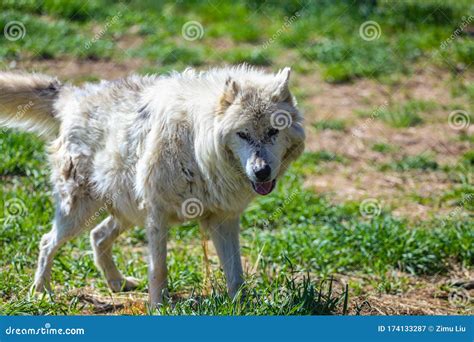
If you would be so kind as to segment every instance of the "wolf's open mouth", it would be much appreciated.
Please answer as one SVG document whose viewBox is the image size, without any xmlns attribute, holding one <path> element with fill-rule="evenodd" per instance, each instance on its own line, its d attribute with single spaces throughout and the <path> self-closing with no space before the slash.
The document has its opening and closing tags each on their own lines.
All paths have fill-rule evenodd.
<svg viewBox="0 0 474 342">
<path fill-rule="evenodd" d="M 274 180 L 266 182 L 260 182 L 262 183 L 256 182 L 251 182 L 253 187 L 254 191 L 261 195 L 267 195 L 272 192 L 275 187 L 276 183 L 276 179 L 274 179 Z"/>
</svg>

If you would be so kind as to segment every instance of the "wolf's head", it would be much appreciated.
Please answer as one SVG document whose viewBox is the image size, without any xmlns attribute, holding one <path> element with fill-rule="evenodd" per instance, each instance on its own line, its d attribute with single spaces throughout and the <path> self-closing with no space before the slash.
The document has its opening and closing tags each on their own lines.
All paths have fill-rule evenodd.
<svg viewBox="0 0 474 342">
<path fill-rule="evenodd" d="M 288 88 L 290 73 L 290 68 L 285 68 L 275 75 L 261 74 L 260 78 L 255 76 L 251 78 L 232 76 L 227 78 L 224 90 L 220 102 L 220 111 L 223 118 L 221 122 L 221 133 L 227 150 L 237 164 L 238 169 L 244 172 L 255 192 L 261 195 L 267 195 L 274 189 L 277 179 L 283 174 L 290 162 L 297 158 L 302 153 L 304 146 L 304 133 L 301 115 L 296 107 L 296 103 Z"/>
</svg>

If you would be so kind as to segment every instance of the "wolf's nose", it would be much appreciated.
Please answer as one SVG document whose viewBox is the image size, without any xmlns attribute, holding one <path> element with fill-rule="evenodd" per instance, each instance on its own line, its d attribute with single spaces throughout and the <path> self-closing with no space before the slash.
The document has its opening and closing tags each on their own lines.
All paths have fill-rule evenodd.
<svg viewBox="0 0 474 342">
<path fill-rule="evenodd" d="M 268 181 L 271 174 L 271 169 L 269 165 L 267 164 L 266 164 L 262 167 L 258 167 L 254 169 L 255 177 L 256 175 L 257 180 L 262 182 L 267 181 Z"/>
</svg>

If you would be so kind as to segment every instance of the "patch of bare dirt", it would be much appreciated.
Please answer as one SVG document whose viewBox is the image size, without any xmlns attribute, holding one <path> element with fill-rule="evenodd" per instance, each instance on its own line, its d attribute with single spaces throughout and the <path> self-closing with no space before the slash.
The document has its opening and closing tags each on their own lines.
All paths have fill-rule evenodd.
<svg viewBox="0 0 474 342">
<path fill-rule="evenodd" d="M 134 34 L 128 34 L 123 36 L 122 36 L 117 43 L 118 48 L 122 49 L 122 50 L 126 51 L 129 49 L 136 49 L 140 47 L 143 43 L 145 39 L 141 36 Z"/>
<path fill-rule="evenodd" d="M 98 292 L 91 288 L 84 288 L 70 294 L 75 296 L 84 305 L 83 314 L 88 315 L 92 314 L 113 315 L 142 315 L 147 314 L 146 304 L 148 300 L 148 294 L 146 293 L 133 292 L 125 293 L 111 293 L 107 295 Z"/>
<path fill-rule="evenodd" d="M 102 79 L 111 80 L 124 77 L 135 72 L 144 65 L 143 61 L 139 59 L 128 59 L 122 62 L 118 62 L 103 60 L 84 60 L 70 59 L 62 58 L 64 59 L 46 60 L 23 60 L 16 63 L 10 63 L 11 70 L 17 70 L 33 72 L 39 72 L 53 75 L 58 77 L 63 80 L 78 81 L 86 79 L 90 77 L 96 77 Z"/>
<path fill-rule="evenodd" d="M 444 172 L 434 170 L 399 172 L 380 171 L 380 165 L 391 163 L 404 157 L 426 154 L 434 158 L 439 165 L 455 165 L 463 154 L 472 149 L 471 143 L 458 139 L 461 132 L 450 127 L 448 120 L 449 110 L 438 109 L 426 115 L 424 125 L 403 129 L 390 127 L 376 117 L 362 118 L 354 113 L 358 110 L 371 111 L 385 103 L 403 102 L 412 99 L 434 101 L 443 106 L 467 100 L 458 98 L 454 100 L 446 88 L 451 77 L 449 73 L 437 70 L 423 69 L 412 76 L 401 80 L 395 85 L 383 85 L 373 80 L 358 80 L 351 84 L 333 85 L 321 81 L 317 75 L 300 79 L 300 87 L 312 87 L 316 89 L 307 101 L 311 105 L 306 114 L 307 138 L 306 145 L 307 151 L 317 151 L 326 150 L 346 157 L 349 163 L 343 164 L 331 163 L 326 172 L 322 171 L 308 177 L 304 185 L 321 193 L 329 192 L 333 201 L 358 200 L 365 198 L 379 198 L 395 210 L 395 214 L 415 219 L 426 219 L 434 215 L 449 212 L 451 208 L 441 208 L 429 203 L 420 204 L 413 199 L 414 195 L 423 197 L 440 196 L 454 185 Z M 349 125 L 344 131 L 326 130 L 316 130 L 311 125 L 319 120 L 342 119 Z M 398 149 L 389 153 L 375 152 L 372 147 L 377 143 L 385 143 Z M 474 135 L 474 128 L 472 124 L 465 133 Z"/>
<path fill-rule="evenodd" d="M 435 67 L 424 65 L 413 74 L 412 76 L 402 79 L 394 85 L 390 92 L 390 100 L 394 102 L 403 102 L 412 99 L 418 99 L 426 101 L 433 101 L 442 105 L 447 105 L 452 102 L 452 98 L 449 89 L 447 89 L 447 85 L 452 80 L 452 76 L 449 72 L 435 68 Z"/>
<path fill-rule="evenodd" d="M 315 119 L 348 119 L 352 121 L 355 109 L 369 109 L 375 106 L 383 104 L 389 90 L 388 86 L 379 84 L 377 81 L 364 79 L 356 81 L 355 83 L 339 84 L 330 84 L 323 81 L 319 74 L 314 73 L 309 76 L 303 76 L 299 78 L 297 84 L 308 92 L 308 97 L 304 102 L 304 106 L 308 108 L 305 114 L 307 122 L 311 122 Z"/>
<path fill-rule="evenodd" d="M 369 285 L 365 285 L 363 289 L 364 295 L 356 295 L 351 298 L 352 305 L 351 309 L 352 313 L 359 313 L 365 315 L 444 315 L 473 314 L 474 291 L 470 285 L 474 280 L 474 272 L 465 270 L 463 271 L 453 272 L 447 276 L 416 277 L 400 273 L 395 276 L 403 279 L 403 284 L 400 289 L 395 289 L 388 292 L 375 289 Z M 355 277 L 350 281 L 364 281 Z M 392 282 L 397 280 L 391 278 Z"/>
</svg>

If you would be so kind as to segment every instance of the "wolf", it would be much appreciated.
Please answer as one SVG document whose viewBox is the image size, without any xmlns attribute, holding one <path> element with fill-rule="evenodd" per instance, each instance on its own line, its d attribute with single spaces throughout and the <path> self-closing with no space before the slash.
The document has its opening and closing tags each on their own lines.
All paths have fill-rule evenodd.
<svg viewBox="0 0 474 342">
<path fill-rule="evenodd" d="M 143 226 L 147 232 L 149 255 L 148 289 L 151 306 L 161 305 L 167 295 L 167 267 L 166 263 L 168 228 L 172 225 L 195 218 L 210 237 L 216 249 L 226 280 L 229 295 L 235 297 L 244 281 L 239 244 L 239 218 L 254 196 L 270 194 L 290 163 L 303 152 L 305 139 L 303 117 L 289 88 L 290 67 L 271 73 L 246 65 L 197 71 L 192 69 L 160 76 L 142 76 L 132 75 L 120 80 L 75 86 L 45 75 L 8 72 L 0 72 L 0 118 L 3 125 L 37 132 L 49 142 L 47 150 L 51 167 L 51 179 L 56 207 L 51 230 L 42 237 L 39 248 L 39 258 L 32 288 L 40 292 L 51 291 L 50 281 L 53 259 L 61 246 L 89 228 L 95 263 L 105 276 L 108 286 L 114 291 L 133 290 L 139 280 L 122 275 L 112 258 L 112 245 L 118 236 L 132 226 Z M 103 211 L 110 215 L 93 227 Z"/>
</svg>

